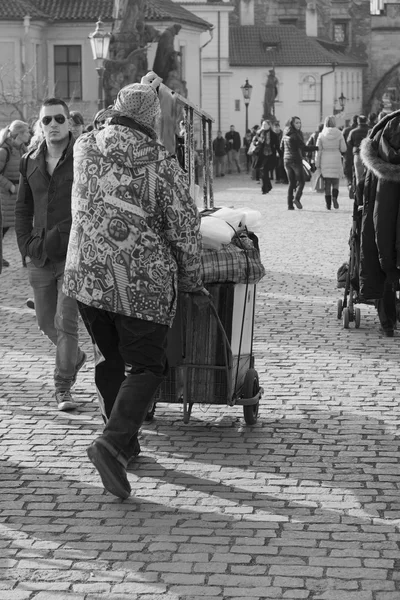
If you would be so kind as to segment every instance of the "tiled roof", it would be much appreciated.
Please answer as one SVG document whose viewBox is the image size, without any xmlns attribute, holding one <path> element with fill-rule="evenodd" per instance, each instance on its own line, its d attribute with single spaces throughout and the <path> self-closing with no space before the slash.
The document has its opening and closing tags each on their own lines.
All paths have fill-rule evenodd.
<svg viewBox="0 0 400 600">
<path fill-rule="evenodd" d="M 47 14 L 50 19 L 56 21 L 96 21 L 100 15 L 103 21 L 108 21 L 112 20 L 113 8 L 113 0 L 31 0 L 29 1 L 42 11 Z"/>
<path fill-rule="evenodd" d="M 41 18 L 56 21 L 71 21 L 96 22 L 100 15 L 103 21 L 112 21 L 114 0 L 0 0 L 0 20 L 8 20 L 22 19 L 26 15 L 30 15 L 32 19 Z M 170 0 L 146 0 L 145 9 L 145 21 L 165 21 L 196 26 L 204 30 L 209 29 L 211 25 L 182 6 Z"/>
<path fill-rule="evenodd" d="M 229 40 L 230 66 L 296 66 L 329 65 L 335 62 L 339 65 L 364 65 L 363 61 L 355 57 L 323 48 L 317 41 L 307 36 L 304 32 L 292 25 L 272 26 L 230 26 Z"/>
<path fill-rule="evenodd" d="M 173 21 L 179 23 L 188 23 L 194 25 L 200 26 L 204 29 L 211 29 L 211 24 L 197 16 L 182 6 L 170 0 L 146 0 L 146 21 Z"/>
<path fill-rule="evenodd" d="M 23 19 L 26 15 L 30 15 L 33 18 L 47 18 L 47 15 L 41 11 L 37 8 L 35 2 L 28 0 L 0 0 L 0 19 L 7 20 L 19 20 Z"/>
</svg>

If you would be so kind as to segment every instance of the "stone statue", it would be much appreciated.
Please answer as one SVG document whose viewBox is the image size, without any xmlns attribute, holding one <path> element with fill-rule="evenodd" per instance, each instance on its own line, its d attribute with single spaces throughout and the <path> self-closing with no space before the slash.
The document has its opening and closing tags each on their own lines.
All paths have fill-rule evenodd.
<svg viewBox="0 0 400 600">
<path fill-rule="evenodd" d="M 278 92 L 278 80 L 275 75 L 275 70 L 270 68 L 265 88 L 264 103 L 264 110 L 263 119 L 273 119 L 275 115 L 275 100 L 277 96 Z"/>
<path fill-rule="evenodd" d="M 140 40 L 132 35 L 131 39 L 125 37 L 124 42 L 117 46 L 113 58 L 107 59 L 104 63 L 105 70 L 104 76 L 105 106 L 112 104 L 121 88 L 131 83 L 139 82 L 142 76 L 148 71 L 147 60 L 147 48 L 148 44 L 159 39 L 160 35 L 159 31 L 150 25 L 146 24 L 141 32 Z M 140 42 L 140 46 L 136 45 Z"/>
<path fill-rule="evenodd" d="M 168 85 L 168 79 L 171 72 L 179 72 L 179 59 L 178 61 L 179 52 L 175 51 L 174 44 L 174 38 L 179 32 L 182 26 L 175 24 L 166 29 L 161 35 L 159 39 L 153 66 L 153 70 L 158 76 L 162 78 L 165 85 Z"/>
</svg>

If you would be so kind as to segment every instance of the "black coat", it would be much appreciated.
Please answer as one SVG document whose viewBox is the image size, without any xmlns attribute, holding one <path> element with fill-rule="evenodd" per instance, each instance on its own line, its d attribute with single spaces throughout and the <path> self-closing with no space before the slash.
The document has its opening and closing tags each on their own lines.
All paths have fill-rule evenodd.
<svg viewBox="0 0 400 600">
<path fill-rule="evenodd" d="M 360 294 L 363 299 L 368 300 L 382 298 L 385 279 L 397 286 L 400 275 L 399 265 L 400 259 L 400 111 L 396 111 L 380 121 L 372 130 L 367 138 L 361 142 L 360 156 L 366 168 L 363 198 L 363 212 L 361 225 L 360 256 Z"/>
<path fill-rule="evenodd" d="M 38 267 L 43 267 L 48 258 L 54 261 L 60 261 L 65 259 L 67 251 L 69 235 L 72 221 L 71 206 L 71 194 L 73 179 L 73 151 L 74 139 L 70 133 L 69 142 L 52 175 L 47 172 L 45 158 L 46 144 L 44 140 L 37 149 L 31 151 L 22 158 L 21 165 L 24 164 L 25 173 L 21 169 L 22 182 L 19 187 L 15 213 L 16 218 L 15 228 L 18 245 L 23 258 L 30 257 L 34 265 Z"/>
<path fill-rule="evenodd" d="M 270 142 L 271 154 L 267 156 L 264 153 L 265 141 L 265 137 L 264 132 L 258 133 L 253 140 L 257 144 L 255 153 L 253 155 L 253 168 L 257 169 L 262 167 L 266 167 L 269 169 L 274 169 L 277 159 L 277 155 L 279 151 L 279 138 L 277 134 L 270 129 L 269 131 L 270 135 Z"/>
<path fill-rule="evenodd" d="M 289 125 L 284 131 L 280 146 L 283 153 L 283 157 L 284 163 L 302 165 L 303 155 L 313 151 L 318 151 L 318 145 L 308 145 L 308 147 L 304 141 L 302 132 Z"/>
</svg>

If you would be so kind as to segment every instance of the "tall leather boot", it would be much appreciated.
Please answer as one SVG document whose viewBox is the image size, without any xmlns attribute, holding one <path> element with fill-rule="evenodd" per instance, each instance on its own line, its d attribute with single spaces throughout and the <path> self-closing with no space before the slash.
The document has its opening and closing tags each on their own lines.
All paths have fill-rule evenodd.
<svg viewBox="0 0 400 600">
<path fill-rule="evenodd" d="M 331 202 L 332 198 L 331 195 L 325 195 L 325 199 L 326 207 L 328 210 L 331 210 Z"/>
<path fill-rule="evenodd" d="M 153 397 L 164 377 L 155 375 L 151 371 L 138 374 L 128 374 L 120 389 L 102 435 L 97 438 L 87 450 L 88 457 L 96 468 L 106 489 L 112 494 L 123 499 L 128 498 L 131 492 L 131 487 L 127 478 L 126 470 L 128 461 L 137 452 L 137 435 L 147 413 L 148 407 L 152 401 Z"/>
<path fill-rule="evenodd" d="M 332 202 L 335 209 L 338 209 L 339 207 L 339 205 L 337 199 L 339 194 L 339 190 L 337 189 L 333 189 L 332 192 Z"/>
<path fill-rule="evenodd" d="M 121 386 L 110 416 L 101 437 L 109 443 L 121 453 L 125 458 L 129 458 L 134 450 L 134 443 L 138 432 L 145 418 L 149 406 L 152 401 L 155 394 L 164 377 L 155 375 L 151 371 L 138 374 L 128 374 Z"/>
</svg>

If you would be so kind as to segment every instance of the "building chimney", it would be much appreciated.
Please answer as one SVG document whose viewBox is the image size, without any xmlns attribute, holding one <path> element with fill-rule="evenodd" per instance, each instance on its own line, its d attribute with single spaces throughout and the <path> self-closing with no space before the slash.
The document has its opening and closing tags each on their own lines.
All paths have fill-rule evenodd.
<svg viewBox="0 0 400 600">
<path fill-rule="evenodd" d="M 254 26 L 255 22 L 254 17 L 254 0 L 240 0 L 239 10 L 240 12 L 240 25 L 247 25 Z"/>
<path fill-rule="evenodd" d="M 317 13 L 316 0 L 308 0 L 306 8 L 306 32 L 307 36 L 312 37 L 318 37 L 318 18 Z"/>
</svg>

